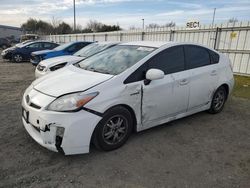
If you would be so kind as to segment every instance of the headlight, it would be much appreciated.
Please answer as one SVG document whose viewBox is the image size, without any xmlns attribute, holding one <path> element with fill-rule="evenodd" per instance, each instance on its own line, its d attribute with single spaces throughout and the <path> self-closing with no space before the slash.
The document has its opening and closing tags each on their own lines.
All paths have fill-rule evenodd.
<svg viewBox="0 0 250 188">
<path fill-rule="evenodd" d="M 83 107 L 83 106 L 94 98 L 100 93 L 96 92 L 88 94 L 85 94 L 81 92 L 80 93 L 76 93 L 65 95 L 61 97 L 58 98 L 48 105 L 47 110 L 65 112 L 70 111 L 74 111 L 78 110 Z"/>
</svg>

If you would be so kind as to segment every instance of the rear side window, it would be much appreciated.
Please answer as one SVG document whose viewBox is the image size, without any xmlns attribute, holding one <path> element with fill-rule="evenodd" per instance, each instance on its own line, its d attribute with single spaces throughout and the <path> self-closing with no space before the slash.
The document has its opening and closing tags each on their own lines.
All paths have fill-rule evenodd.
<svg viewBox="0 0 250 188">
<path fill-rule="evenodd" d="M 191 45 L 187 45 L 183 48 L 185 48 L 185 54 L 187 66 L 187 69 L 191 69 L 208 65 L 210 64 L 210 56 L 207 49 L 206 49 L 202 47 Z"/>
<path fill-rule="evenodd" d="M 164 71 L 165 74 L 169 74 L 177 72 L 183 71 L 185 67 L 184 54 L 183 46 L 174 46 L 176 47 L 171 47 L 163 51 L 156 55 L 148 61 L 148 69 L 153 68 L 159 69 L 163 71 Z"/>
<path fill-rule="evenodd" d="M 51 43 L 43 43 L 43 48 L 53 48 L 53 44 Z"/>
<path fill-rule="evenodd" d="M 208 50 L 210 55 L 211 63 L 212 64 L 220 63 L 219 62 L 219 58 L 220 58 L 219 54 L 213 51 L 209 50 Z"/>
</svg>

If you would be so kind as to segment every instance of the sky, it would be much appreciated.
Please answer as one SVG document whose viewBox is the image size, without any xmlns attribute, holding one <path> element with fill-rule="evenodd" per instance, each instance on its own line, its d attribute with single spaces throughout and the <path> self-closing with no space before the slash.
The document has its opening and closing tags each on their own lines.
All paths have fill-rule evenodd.
<svg viewBox="0 0 250 188">
<path fill-rule="evenodd" d="M 141 28 L 142 26 L 142 19 L 145 19 L 145 26 L 151 23 L 164 24 L 173 21 L 178 26 L 183 26 L 187 21 L 196 20 L 200 21 L 200 24 L 210 24 L 212 21 L 213 11 L 216 7 L 215 23 L 222 23 L 227 22 L 230 18 L 234 17 L 241 21 L 250 21 L 250 0 L 76 0 L 76 22 L 84 27 L 89 20 L 96 20 L 105 24 L 117 25 L 118 24 L 124 29 L 129 29 L 130 27 Z M 0 25 L 20 26 L 29 18 L 35 18 L 50 22 L 53 17 L 58 20 L 62 20 L 71 25 L 73 24 L 73 0 L 0 0 Z"/>
</svg>

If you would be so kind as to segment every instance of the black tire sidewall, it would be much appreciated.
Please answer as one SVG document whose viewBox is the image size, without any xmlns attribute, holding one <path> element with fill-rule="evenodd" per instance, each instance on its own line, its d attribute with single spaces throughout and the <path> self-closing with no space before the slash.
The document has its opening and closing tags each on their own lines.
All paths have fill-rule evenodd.
<svg viewBox="0 0 250 188">
<path fill-rule="evenodd" d="M 121 106 L 117 106 L 107 111 L 104 115 L 102 119 L 98 124 L 94 132 L 94 143 L 97 148 L 106 151 L 110 151 L 118 148 L 122 146 L 128 139 L 132 131 L 133 123 L 132 117 L 130 112 L 125 108 Z M 110 145 L 105 142 L 102 136 L 103 129 L 105 125 L 105 124 L 109 119 L 111 117 L 115 115 L 120 115 L 124 116 L 125 119 L 126 117 L 128 124 L 128 130 L 126 135 L 122 140 L 122 141 L 114 145 Z"/>
<path fill-rule="evenodd" d="M 218 88 L 215 92 L 213 96 L 212 103 L 211 101 L 211 106 L 209 110 L 210 113 L 215 114 L 221 112 L 223 110 L 227 97 L 226 91 L 225 87 L 222 86 Z M 219 108 L 221 109 L 215 109 L 215 105 L 214 102 L 216 94 L 220 91 L 223 91 L 224 95 L 224 100 L 223 105 Z"/>
</svg>

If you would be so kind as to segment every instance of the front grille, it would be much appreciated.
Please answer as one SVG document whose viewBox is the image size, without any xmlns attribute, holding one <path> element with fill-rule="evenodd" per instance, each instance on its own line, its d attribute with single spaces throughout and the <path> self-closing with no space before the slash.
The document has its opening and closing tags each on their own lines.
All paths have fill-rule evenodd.
<svg viewBox="0 0 250 188">
<path fill-rule="evenodd" d="M 38 65 L 37 68 L 37 70 L 42 71 L 46 68 L 46 66 Z"/>
</svg>

